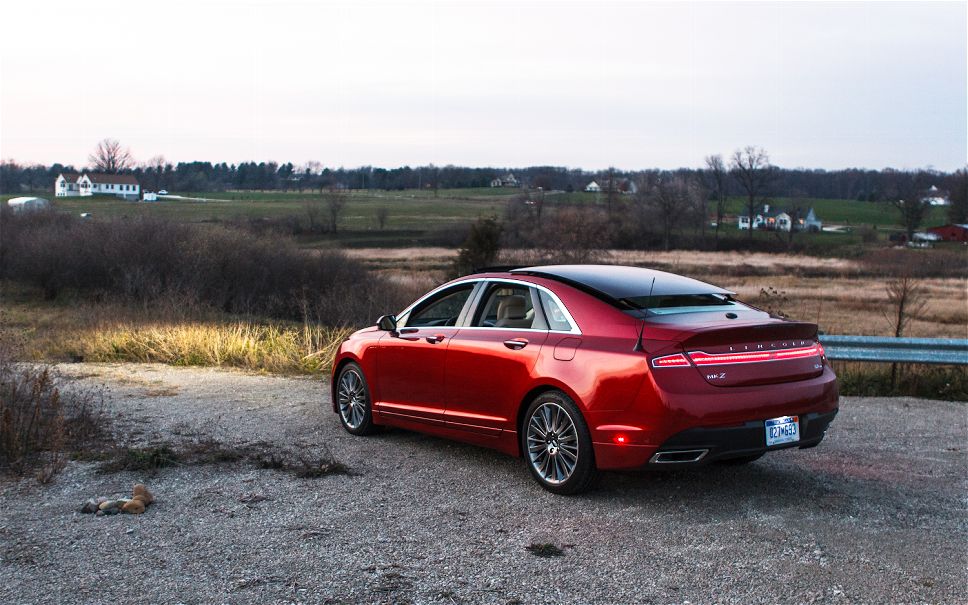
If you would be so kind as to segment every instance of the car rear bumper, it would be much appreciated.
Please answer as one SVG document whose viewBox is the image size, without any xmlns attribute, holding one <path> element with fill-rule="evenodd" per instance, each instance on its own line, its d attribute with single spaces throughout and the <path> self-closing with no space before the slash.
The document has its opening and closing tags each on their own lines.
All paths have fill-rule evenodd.
<svg viewBox="0 0 968 605">
<path fill-rule="evenodd" d="M 662 444 L 650 458 L 649 465 L 672 465 L 679 466 L 704 463 L 734 458 L 761 455 L 769 451 L 796 447 L 800 449 L 814 447 L 821 442 L 827 429 L 837 413 L 837 409 L 826 413 L 810 413 L 799 416 L 800 426 L 800 441 L 767 447 L 763 420 L 749 421 L 740 426 L 724 427 L 698 427 L 686 430 L 674 435 Z M 703 453 L 693 458 L 692 453 Z M 683 452 L 690 452 L 684 456 Z"/>
<path fill-rule="evenodd" d="M 674 434 L 658 447 L 632 444 L 624 445 L 595 442 L 596 465 L 602 469 L 626 469 L 694 466 L 727 459 L 759 455 L 770 451 L 797 447 L 802 449 L 816 446 L 821 442 L 827 429 L 838 412 L 836 408 L 831 411 L 800 414 L 800 441 L 766 447 L 765 419 L 752 420 L 732 426 L 694 427 Z"/>
</svg>

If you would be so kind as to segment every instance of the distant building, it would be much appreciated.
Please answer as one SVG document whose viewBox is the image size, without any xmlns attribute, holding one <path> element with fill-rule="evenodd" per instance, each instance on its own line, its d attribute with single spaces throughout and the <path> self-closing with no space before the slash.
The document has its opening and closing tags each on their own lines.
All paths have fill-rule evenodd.
<svg viewBox="0 0 968 605">
<path fill-rule="evenodd" d="M 126 199 L 136 200 L 140 198 L 141 191 L 139 182 L 134 175 L 90 173 L 60 173 L 55 181 L 54 188 L 56 197 L 83 197 L 95 195 L 111 195 Z"/>
<path fill-rule="evenodd" d="M 609 183 L 613 191 L 625 194 L 635 194 L 638 190 L 636 183 L 632 180 L 627 178 L 615 178 L 610 181 L 603 180 L 604 186 L 600 185 L 595 181 L 590 182 L 583 191 L 596 193 L 609 190 Z"/>
<path fill-rule="evenodd" d="M 934 227 L 928 229 L 929 233 L 935 234 L 945 241 L 968 242 L 968 224 L 950 224 L 942 226 Z"/>
<path fill-rule="evenodd" d="M 940 190 L 935 186 L 933 185 L 925 191 L 921 199 L 923 203 L 927 203 L 933 206 L 945 206 L 950 205 L 950 201 L 946 192 Z"/>
<path fill-rule="evenodd" d="M 515 188 L 520 187 L 520 182 L 511 172 L 501 177 L 497 177 L 491 181 L 490 186 L 496 188 L 502 187 Z"/>
<path fill-rule="evenodd" d="M 802 229 L 808 232 L 822 232 L 822 221 L 817 217 L 813 208 L 810 208 L 806 216 L 802 221 Z"/>
<path fill-rule="evenodd" d="M 765 230 L 790 232 L 791 231 L 801 231 L 818 232 L 822 230 L 822 221 L 817 217 L 813 208 L 810 209 L 805 218 L 801 218 L 796 221 L 793 220 L 789 212 L 771 209 L 769 205 L 764 205 L 763 210 L 752 217 L 752 222 L 748 215 L 739 215 L 737 224 L 739 230 Z"/>
<path fill-rule="evenodd" d="M 13 212 L 28 212 L 49 209 L 49 202 L 47 199 L 35 197 L 16 197 L 8 200 L 7 204 Z"/>
</svg>

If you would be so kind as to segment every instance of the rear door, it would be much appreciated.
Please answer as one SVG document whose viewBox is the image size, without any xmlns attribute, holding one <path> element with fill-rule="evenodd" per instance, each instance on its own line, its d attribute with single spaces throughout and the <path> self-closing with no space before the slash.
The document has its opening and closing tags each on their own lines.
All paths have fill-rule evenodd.
<svg viewBox="0 0 968 605">
<path fill-rule="evenodd" d="M 421 301 L 400 318 L 397 335 L 387 334 L 380 342 L 377 364 L 378 368 L 376 379 L 378 386 L 376 409 L 382 414 L 441 425 L 445 402 L 444 385 L 445 360 L 451 340 L 458 330 L 457 323 L 469 307 L 477 282 L 468 282 L 450 287 Z"/>
<path fill-rule="evenodd" d="M 446 363 L 445 387 L 447 395 L 444 417 L 449 427 L 498 436 L 504 429 L 513 430 L 520 397 L 530 383 L 530 377 L 541 349 L 548 337 L 547 323 L 541 311 L 536 289 L 525 284 L 490 280 L 478 295 L 479 301 L 467 324 L 450 342 Z"/>
</svg>

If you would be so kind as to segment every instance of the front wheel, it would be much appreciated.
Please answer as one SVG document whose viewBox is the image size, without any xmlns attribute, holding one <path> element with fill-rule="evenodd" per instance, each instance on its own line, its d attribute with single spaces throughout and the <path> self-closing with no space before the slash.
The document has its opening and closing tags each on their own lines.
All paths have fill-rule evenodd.
<svg viewBox="0 0 968 605">
<path fill-rule="evenodd" d="M 337 392 L 336 396 L 339 415 L 343 427 L 352 434 L 362 436 L 375 432 L 376 428 L 372 420 L 372 405 L 369 388 L 361 367 L 354 362 L 350 362 L 340 370 L 336 383 Z"/>
<path fill-rule="evenodd" d="M 574 494 L 590 489 L 596 482 L 599 476 L 595 463 L 590 433 L 577 405 L 565 394 L 557 391 L 551 391 L 539 395 L 530 405 L 525 413 L 521 434 L 521 447 L 532 475 L 542 487 L 554 493 L 563 495 Z"/>
</svg>

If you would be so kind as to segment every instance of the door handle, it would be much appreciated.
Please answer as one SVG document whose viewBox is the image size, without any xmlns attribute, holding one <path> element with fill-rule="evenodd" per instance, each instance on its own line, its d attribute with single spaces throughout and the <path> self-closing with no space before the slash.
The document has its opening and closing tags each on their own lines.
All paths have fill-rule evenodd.
<svg viewBox="0 0 968 605">
<path fill-rule="evenodd" d="M 513 339 L 505 340 L 503 344 L 506 347 L 513 350 L 519 350 L 527 346 L 528 342 L 526 339 L 521 338 L 519 339 Z"/>
<path fill-rule="evenodd" d="M 427 342 L 433 344 L 439 343 L 445 339 L 445 335 L 441 334 L 436 334 L 431 336 L 427 336 L 426 339 Z"/>
</svg>

